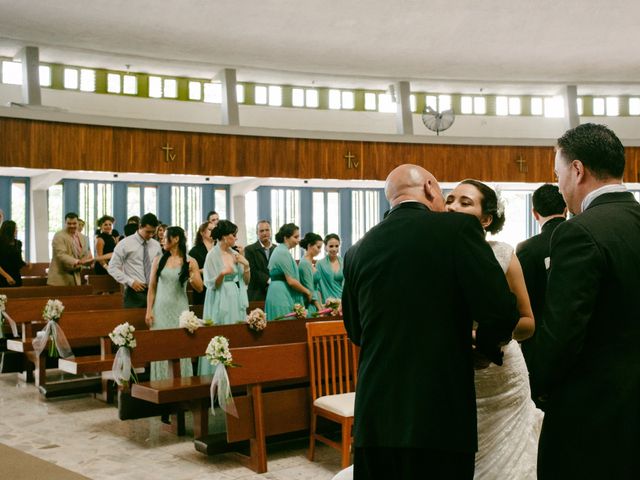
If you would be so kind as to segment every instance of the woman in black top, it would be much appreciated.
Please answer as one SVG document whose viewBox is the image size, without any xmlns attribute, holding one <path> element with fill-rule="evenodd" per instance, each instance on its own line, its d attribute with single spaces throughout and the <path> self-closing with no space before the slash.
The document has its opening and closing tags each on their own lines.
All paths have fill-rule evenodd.
<svg viewBox="0 0 640 480">
<path fill-rule="evenodd" d="M 25 264 L 22 257 L 22 242 L 16 238 L 17 230 L 15 221 L 8 220 L 2 223 L 0 227 L 0 287 L 18 287 L 22 285 L 20 270 Z"/>
<path fill-rule="evenodd" d="M 114 218 L 105 214 L 97 221 L 100 231 L 96 238 L 95 250 L 96 254 L 95 259 L 95 274 L 104 275 L 108 274 L 107 269 L 110 258 L 117 242 L 113 234 L 113 230 Z"/>
<path fill-rule="evenodd" d="M 203 269 L 206 257 L 209 251 L 213 247 L 214 242 L 211 236 L 211 232 L 214 227 L 211 223 L 207 222 L 201 224 L 195 238 L 194 247 L 189 252 L 189 256 L 193 258 L 197 261 L 201 275 L 203 274 Z M 195 305 L 204 304 L 206 293 L 206 287 L 204 287 L 202 292 L 193 291 L 193 304 Z"/>
</svg>

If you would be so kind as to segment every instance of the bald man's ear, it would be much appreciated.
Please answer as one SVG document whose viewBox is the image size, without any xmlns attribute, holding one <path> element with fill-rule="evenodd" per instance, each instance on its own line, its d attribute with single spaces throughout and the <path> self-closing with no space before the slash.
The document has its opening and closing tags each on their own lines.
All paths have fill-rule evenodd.
<svg viewBox="0 0 640 480">
<path fill-rule="evenodd" d="M 423 187 L 428 206 L 432 211 L 436 211 L 440 212 L 445 211 L 445 204 L 443 196 L 441 191 L 437 183 L 432 182 L 432 180 L 427 180 Z"/>
</svg>

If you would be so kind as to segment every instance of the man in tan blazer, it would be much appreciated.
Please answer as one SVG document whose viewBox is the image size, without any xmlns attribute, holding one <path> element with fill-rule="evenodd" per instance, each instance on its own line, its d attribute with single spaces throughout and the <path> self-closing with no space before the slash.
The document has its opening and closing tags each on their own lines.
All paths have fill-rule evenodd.
<svg viewBox="0 0 640 480">
<path fill-rule="evenodd" d="M 79 233 L 78 228 L 78 216 L 75 212 L 70 212 L 65 215 L 65 229 L 58 231 L 54 236 L 52 242 L 52 257 L 48 273 L 47 284 L 57 286 L 72 286 L 81 284 L 81 276 L 82 266 L 92 263 L 92 256 L 87 243 L 87 238 Z"/>
</svg>

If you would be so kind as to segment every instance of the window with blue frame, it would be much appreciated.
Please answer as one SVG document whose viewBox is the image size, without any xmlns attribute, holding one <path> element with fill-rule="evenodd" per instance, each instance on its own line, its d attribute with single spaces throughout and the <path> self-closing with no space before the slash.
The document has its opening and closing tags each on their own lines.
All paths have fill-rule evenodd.
<svg viewBox="0 0 640 480">
<path fill-rule="evenodd" d="M 51 243 L 55 233 L 63 228 L 63 224 L 64 214 L 63 210 L 64 194 L 64 187 L 63 183 L 59 183 L 48 188 L 47 194 L 48 212 L 48 237 L 49 259 L 52 255 Z"/>
<path fill-rule="evenodd" d="M 172 203 L 171 210 L 171 225 L 181 226 L 185 231 L 189 248 L 192 246 L 198 227 L 202 223 L 204 214 L 202 210 L 202 187 L 196 186 L 172 185 L 171 190 Z"/>
<path fill-rule="evenodd" d="M 94 252 L 94 239 L 97 227 L 97 220 L 104 215 L 114 216 L 113 193 L 113 185 L 109 183 L 85 182 L 79 182 L 78 214 L 81 219 L 85 221 L 86 225 L 82 233 L 88 237 L 91 250 Z"/>
<path fill-rule="evenodd" d="M 352 205 L 352 219 L 351 244 L 356 243 L 359 239 L 363 237 L 366 232 L 380 221 L 380 190 L 354 190 L 351 195 Z"/>
</svg>

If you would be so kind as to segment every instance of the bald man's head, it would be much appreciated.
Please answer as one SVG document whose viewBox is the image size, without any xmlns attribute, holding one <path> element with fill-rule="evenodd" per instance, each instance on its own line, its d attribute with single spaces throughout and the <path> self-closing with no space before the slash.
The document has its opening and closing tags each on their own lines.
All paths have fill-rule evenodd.
<svg viewBox="0 0 640 480">
<path fill-rule="evenodd" d="M 444 201 L 442 193 L 436 178 L 427 170 L 417 165 L 409 164 L 403 164 L 396 168 L 388 175 L 385 185 L 385 194 L 392 208 L 403 201 L 416 201 L 425 205 L 434 211 L 444 211 Z"/>
</svg>

